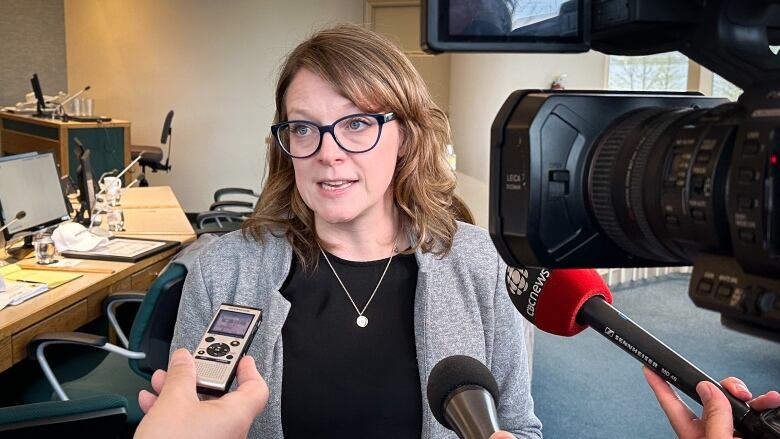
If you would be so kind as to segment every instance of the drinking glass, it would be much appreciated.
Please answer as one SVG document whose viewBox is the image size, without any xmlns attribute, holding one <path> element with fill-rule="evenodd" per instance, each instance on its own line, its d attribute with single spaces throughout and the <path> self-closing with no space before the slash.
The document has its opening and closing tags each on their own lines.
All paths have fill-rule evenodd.
<svg viewBox="0 0 780 439">
<path fill-rule="evenodd" d="M 124 230 L 124 218 L 122 209 L 117 207 L 109 207 L 109 208 L 106 214 L 106 220 L 109 231 L 114 232 L 120 232 Z"/>
<path fill-rule="evenodd" d="M 37 264 L 46 265 L 56 262 L 54 258 L 56 251 L 55 245 L 51 235 L 49 234 L 40 234 L 36 239 L 34 243 L 35 254 L 37 259 Z"/>
</svg>

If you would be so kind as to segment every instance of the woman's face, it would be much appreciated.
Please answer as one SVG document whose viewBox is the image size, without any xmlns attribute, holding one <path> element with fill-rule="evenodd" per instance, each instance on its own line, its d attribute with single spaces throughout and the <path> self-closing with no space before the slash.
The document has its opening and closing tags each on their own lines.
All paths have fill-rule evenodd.
<svg viewBox="0 0 780 439">
<path fill-rule="evenodd" d="M 304 201 L 314 212 L 317 223 L 323 221 L 329 224 L 340 224 L 362 222 L 366 224 L 376 224 L 380 221 L 393 218 L 393 193 L 391 184 L 399 151 L 401 138 L 397 121 L 392 121 L 383 125 L 378 144 L 368 152 L 352 153 L 342 150 L 329 133 L 324 134 L 321 147 L 315 155 L 303 159 L 293 158 L 296 186 Z M 364 112 L 319 76 L 306 69 L 301 69 L 295 75 L 288 88 L 285 98 L 288 120 L 308 120 L 319 126 L 328 125 L 345 116 Z"/>
</svg>

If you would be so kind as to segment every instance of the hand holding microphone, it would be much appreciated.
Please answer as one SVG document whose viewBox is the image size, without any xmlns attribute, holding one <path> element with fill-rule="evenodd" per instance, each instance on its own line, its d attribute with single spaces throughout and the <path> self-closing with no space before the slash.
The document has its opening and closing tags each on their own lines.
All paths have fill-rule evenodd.
<svg viewBox="0 0 780 439">
<path fill-rule="evenodd" d="M 644 376 L 654 393 L 660 405 L 677 435 L 680 439 L 692 439 L 705 437 L 709 439 L 734 439 L 734 430 L 731 411 L 729 403 L 725 396 L 719 389 L 710 383 L 705 381 L 700 382 L 696 388 L 701 398 L 703 405 L 702 419 L 698 418 L 678 396 L 668 383 L 647 368 L 643 368 Z M 742 381 L 734 377 L 730 377 L 721 381 L 721 385 L 733 395 L 748 403 L 754 410 L 765 411 L 780 407 L 780 393 L 772 391 L 751 400 L 752 395 Z"/>
<path fill-rule="evenodd" d="M 641 362 L 648 368 L 698 402 L 703 402 L 696 390 L 698 384 L 703 381 L 716 388 L 727 401 L 737 430 L 749 438 L 780 438 L 780 410 L 760 413 L 738 398 L 727 392 L 714 380 L 610 305 L 612 297 L 608 287 L 594 270 L 584 269 L 570 269 L 550 270 L 535 268 L 508 268 L 506 278 L 507 291 L 514 305 L 526 319 L 543 331 L 562 336 L 574 336 L 589 326 Z"/>
</svg>

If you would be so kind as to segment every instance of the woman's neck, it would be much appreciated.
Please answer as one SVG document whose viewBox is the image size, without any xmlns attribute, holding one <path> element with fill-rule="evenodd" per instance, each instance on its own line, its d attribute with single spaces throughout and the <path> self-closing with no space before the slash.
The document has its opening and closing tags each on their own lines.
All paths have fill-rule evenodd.
<svg viewBox="0 0 780 439">
<path fill-rule="evenodd" d="M 394 254 L 394 249 L 402 250 L 409 247 L 407 236 L 403 233 L 397 209 L 393 208 L 392 215 L 385 216 L 382 220 L 377 221 L 371 220 L 357 221 L 341 224 L 331 224 L 315 219 L 318 237 L 325 243 L 324 249 L 342 259 L 353 261 L 370 261 L 384 259 Z"/>
</svg>

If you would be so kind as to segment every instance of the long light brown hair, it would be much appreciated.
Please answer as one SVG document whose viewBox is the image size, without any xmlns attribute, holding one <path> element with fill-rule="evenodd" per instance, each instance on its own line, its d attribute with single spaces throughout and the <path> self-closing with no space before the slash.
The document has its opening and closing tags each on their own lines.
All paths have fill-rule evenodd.
<svg viewBox="0 0 780 439">
<path fill-rule="evenodd" d="M 403 152 L 397 162 L 392 182 L 394 199 L 406 232 L 411 234 L 413 246 L 410 251 L 420 250 L 440 255 L 446 254 L 451 248 L 456 225 L 452 203 L 455 180 L 445 158 L 445 147 L 450 141 L 449 125 L 445 114 L 433 101 L 423 80 L 406 56 L 385 37 L 356 25 L 345 24 L 318 32 L 299 45 L 285 58 L 276 87 L 274 123 L 287 120 L 285 94 L 295 74 L 304 68 L 320 76 L 364 112 L 393 112 L 397 115 L 403 141 L 399 150 Z M 261 242 L 266 232 L 287 238 L 304 269 L 316 266 L 319 254 L 313 211 L 307 206 L 296 188 L 292 160 L 278 146 L 275 138 L 268 136 L 267 179 L 253 215 L 244 223 L 243 231 Z"/>
</svg>

